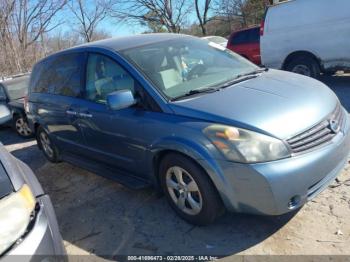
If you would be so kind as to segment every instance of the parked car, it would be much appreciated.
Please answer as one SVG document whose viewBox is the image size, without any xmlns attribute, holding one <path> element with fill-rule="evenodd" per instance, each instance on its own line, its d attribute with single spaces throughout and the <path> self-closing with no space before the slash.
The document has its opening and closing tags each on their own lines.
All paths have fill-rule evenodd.
<svg viewBox="0 0 350 262">
<path fill-rule="evenodd" d="M 32 137 L 32 132 L 27 123 L 27 120 L 24 108 L 24 98 L 28 91 L 29 75 L 24 75 L 0 82 L 0 112 L 11 111 L 10 118 L 5 119 L 0 118 L 0 125 L 9 124 L 13 127 L 17 134 L 23 137 Z"/>
<path fill-rule="evenodd" d="M 226 38 L 219 36 L 205 36 L 207 37 L 202 37 L 202 38 L 220 45 L 224 47 L 228 46 L 227 45 L 228 40 Z"/>
<path fill-rule="evenodd" d="M 230 36 L 227 44 L 227 48 L 239 54 L 257 65 L 261 65 L 260 48 L 260 27 L 256 26 L 258 27 L 253 27 L 233 32 Z"/>
<path fill-rule="evenodd" d="M 310 0 L 306 1 L 298 0 L 293 1 L 287 1 L 268 8 L 265 18 L 261 26 L 261 47 L 262 63 L 267 67 L 286 70 L 316 78 L 321 73 L 332 74 L 338 70 L 350 70 L 350 1 L 346 0 L 334 0 L 331 4 L 326 0 Z"/>
<path fill-rule="evenodd" d="M 43 190 L 36 177 L 28 166 L 8 153 L 0 142 L 0 246 L 0 258 L 5 258 L 5 262 L 7 256 L 18 255 L 26 255 L 29 261 L 30 256 L 35 259 L 40 255 L 41 260 L 47 259 L 50 260 L 52 255 L 64 255 L 65 251 L 60 233 L 58 227 L 53 207 L 49 197 Z"/>
<path fill-rule="evenodd" d="M 348 116 L 334 93 L 321 82 L 301 75 L 275 70 L 262 69 L 227 49 L 195 37 L 173 34 L 148 34 L 94 42 L 60 52 L 43 59 L 34 66 L 29 88 L 28 113 L 29 123 L 35 132 L 39 146 L 48 160 L 55 162 L 62 160 L 75 164 L 134 188 L 139 188 L 151 185 L 163 190 L 172 208 L 183 218 L 192 223 L 201 225 L 213 222 L 224 210 L 269 215 L 282 214 L 298 208 L 321 192 L 337 175 L 346 163 L 350 148 L 350 140 Z M 186 63 L 192 63 L 190 71 Z"/>
<path fill-rule="evenodd" d="M 2 123 L 6 123 L 10 121 L 12 117 L 11 118 L 11 113 L 6 105 L 0 104 L 0 124 Z"/>
</svg>

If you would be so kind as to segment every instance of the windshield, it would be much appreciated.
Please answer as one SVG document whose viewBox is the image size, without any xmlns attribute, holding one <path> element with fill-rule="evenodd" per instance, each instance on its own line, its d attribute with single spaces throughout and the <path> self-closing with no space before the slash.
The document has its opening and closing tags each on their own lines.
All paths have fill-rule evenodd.
<svg viewBox="0 0 350 262">
<path fill-rule="evenodd" d="M 137 65 L 140 71 L 150 79 L 156 87 L 167 98 L 171 100 L 184 95 L 192 91 L 219 85 L 231 81 L 239 76 L 259 69 L 258 67 L 229 50 L 221 46 L 208 41 L 196 38 L 186 37 L 130 49 L 122 51 L 122 54 L 130 61 Z"/>
<path fill-rule="evenodd" d="M 29 77 L 27 76 L 16 79 L 12 80 L 11 80 L 5 83 L 6 89 L 10 99 L 13 100 L 19 99 L 24 97 L 27 93 L 28 86 L 29 82 Z"/>
</svg>

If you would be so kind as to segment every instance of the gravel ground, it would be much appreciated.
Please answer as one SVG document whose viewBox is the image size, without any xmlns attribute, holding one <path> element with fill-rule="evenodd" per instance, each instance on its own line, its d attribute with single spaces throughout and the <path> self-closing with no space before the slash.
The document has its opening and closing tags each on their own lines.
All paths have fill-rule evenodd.
<svg viewBox="0 0 350 262">
<path fill-rule="evenodd" d="M 236 254 L 253 255 L 271 254 L 278 255 L 325 255 L 350 254 L 350 166 L 347 166 L 335 182 L 315 199 L 304 206 L 299 212 L 277 217 L 269 217 L 235 214 L 227 214 L 213 225 L 205 227 L 195 227 L 178 218 L 167 204 L 164 197 L 160 197 L 151 190 L 141 190 L 135 191 L 66 163 L 54 164 L 48 163 L 37 148 L 35 140 L 24 140 L 16 136 L 10 129 L 2 128 L 0 132 L 0 139 L 9 151 L 25 162 L 35 171 L 45 191 L 50 195 L 55 208 L 60 228 L 68 254 L 90 254 L 104 258 L 111 256 L 132 254 L 153 255 L 198 254 L 229 256 Z M 323 79 L 337 94 L 348 111 L 350 110 L 350 75 Z"/>
</svg>

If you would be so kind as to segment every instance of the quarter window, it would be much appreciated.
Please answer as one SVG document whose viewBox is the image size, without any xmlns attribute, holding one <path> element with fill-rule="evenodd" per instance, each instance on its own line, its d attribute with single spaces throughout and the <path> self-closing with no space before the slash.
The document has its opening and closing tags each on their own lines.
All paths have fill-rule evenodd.
<svg viewBox="0 0 350 262">
<path fill-rule="evenodd" d="M 85 97 L 86 99 L 100 103 L 106 103 L 107 95 L 115 91 L 128 89 L 132 91 L 133 94 L 135 94 L 135 82 L 131 76 L 118 64 L 113 60 L 103 55 L 95 54 L 90 54 L 88 58 L 87 70 L 86 74 L 86 84 Z"/>
<path fill-rule="evenodd" d="M 256 27 L 258 28 L 254 28 L 236 33 L 231 40 L 231 44 L 236 45 L 240 44 L 255 43 L 259 43 L 260 39 L 260 28 Z"/>
<path fill-rule="evenodd" d="M 249 42 L 252 43 L 259 43 L 260 41 L 260 28 L 258 27 L 259 28 L 254 28 L 250 30 L 248 31 L 250 31 L 249 36 Z"/>
<path fill-rule="evenodd" d="M 82 67 L 81 64 L 83 56 L 82 54 L 70 54 L 68 55 L 63 55 L 43 62 L 36 70 L 38 77 L 33 80 L 33 92 L 58 94 L 57 95 L 76 97 L 79 96 L 81 91 L 81 71 Z"/>
<path fill-rule="evenodd" d="M 248 35 L 247 31 L 241 31 L 243 32 L 239 32 L 234 35 L 232 39 L 231 43 L 236 45 L 241 44 L 248 43 L 249 41 L 249 33 Z"/>
</svg>

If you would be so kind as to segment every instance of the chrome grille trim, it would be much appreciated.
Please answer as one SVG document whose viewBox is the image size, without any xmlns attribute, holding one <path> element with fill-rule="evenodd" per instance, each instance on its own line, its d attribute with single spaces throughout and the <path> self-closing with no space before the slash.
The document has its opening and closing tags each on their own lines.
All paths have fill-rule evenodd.
<svg viewBox="0 0 350 262">
<path fill-rule="evenodd" d="M 336 120 L 338 123 L 341 131 L 343 127 L 345 116 L 344 111 L 338 103 L 335 109 L 332 114 L 331 114 L 324 120 L 318 124 L 307 130 L 287 140 L 287 142 L 291 149 L 292 153 L 300 153 L 312 149 L 316 147 L 321 146 L 332 140 L 334 136 L 336 136 L 339 131 L 337 132 L 332 131 L 330 124 L 330 120 Z"/>
</svg>

